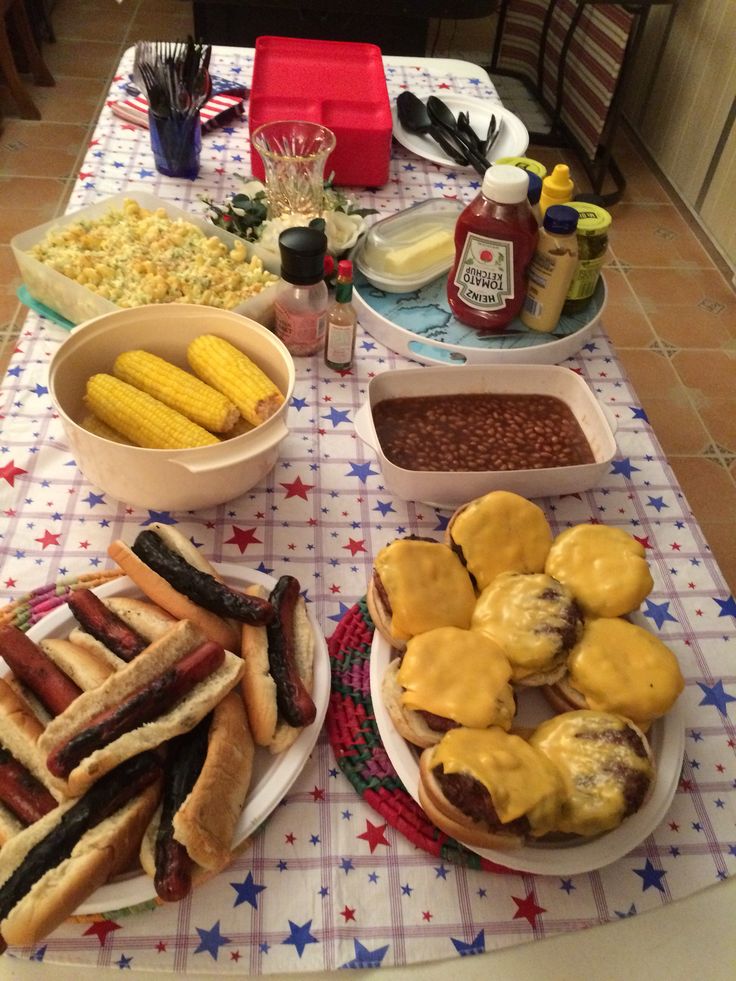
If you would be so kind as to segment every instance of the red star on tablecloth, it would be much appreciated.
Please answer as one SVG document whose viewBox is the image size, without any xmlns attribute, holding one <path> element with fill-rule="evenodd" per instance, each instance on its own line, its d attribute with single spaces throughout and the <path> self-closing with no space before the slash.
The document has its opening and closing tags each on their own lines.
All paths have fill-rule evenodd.
<svg viewBox="0 0 736 981">
<path fill-rule="evenodd" d="M 242 554 L 250 544 L 261 544 L 261 541 L 255 537 L 256 528 L 246 529 L 240 528 L 236 526 L 232 526 L 234 535 L 223 543 L 236 545 Z"/>
<path fill-rule="evenodd" d="M 536 927 L 535 920 L 538 915 L 546 911 L 546 909 L 538 906 L 534 900 L 532 891 L 523 899 L 511 896 L 518 908 L 513 917 L 514 919 L 521 918 L 526 918 L 532 927 Z"/>
<path fill-rule="evenodd" d="M 41 538 L 34 539 L 41 544 L 43 549 L 51 545 L 59 545 L 59 540 L 61 533 L 54 534 L 46 530 Z"/>
<path fill-rule="evenodd" d="M 366 552 L 365 544 L 365 540 L 354 540 L 350 537 L 347 545 L 342 546 L 342 548 L 350 551 L 353 556 L 360 552 Z"/>
<path fill-rule="evenodd" d="M 652 546 L 649 540 L 648 536 L 641 537 L 633 536 L 635 540 L 641 544 L 645 549 L 651 549 Z"/>
<path fill-rule="evenodd" d="M 104 945 L 109 934 L 117 930 L 122 929 L 120 925 L 111 920 L 102 920 L 92 923 L 84 932 L 83 936 L 95 935 L 98 939 L 101 947 Z"/>
<path fill-rule="evenodd" d="M 13 460 L 0 468 L 0 479 L 5 479 L 12 488 L 14 485 L 14 480 L 16 476 L 27 473 L 26 470 L 16 467 Z"/>
<path fill-rule="evenodd" d="M 355 915 L 356 909 L 350 908 L 346 905 L 340 913 L 340 915 L 344 917 L 346 923 L 350 920 L 355 921 Z"/>
<path fill-rule="evenodd" d="M 321 800 L 325 800 L 325 793 L 324 789 L 315 786 L 313 790 L 309 792 L 315 802 Z"/>
<path fill-rule="evenodd" d="M 164 941 L 159 941 L 156 945 L 156 949 L 158 953 L 165 952 L 167 949 L 167 945 Z"/>
<path fill-rule="evenodd" d="M 390 847 L 390 844 L 386 838 L 384 833 L 387 826 L 386 822 L 380 826 L 373 825 L 371 821 L 366 819 L 366 831 L 356 837 L 367 841 L 370 847 L 371 854 L 374 852 L 376 847 L 380 844 Z"/>
<path fill-rule="evenodd" d="M 308 499 L 307 492 L 312 489 L 316 485 L 308 485 L 303 483 L 300 476 L 297 476 L 296 480 L 291 483 L 287 483 L 281 482 L 281 486 L 287 491 L 286 495 L 286 499 L 293 497 L 299 497 L 307 501 Z"/>
</svg>

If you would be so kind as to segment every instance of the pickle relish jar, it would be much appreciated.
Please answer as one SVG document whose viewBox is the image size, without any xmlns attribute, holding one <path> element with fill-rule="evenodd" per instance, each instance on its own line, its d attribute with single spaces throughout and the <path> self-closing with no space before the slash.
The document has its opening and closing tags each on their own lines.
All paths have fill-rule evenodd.
<svg viewBox="0 0 736 981">
<path fill-rule="evenodd" d="M 564 303 L 562 313 L 567 315 L 576 314 L 584 310 L 592 299 L 605 261 L 608 248 L 608 235 L 612 220 L 611 215 L 603 208 L 587 202 L 569 201 L 565 206 L 573 208 L 578 212 L 577 239 L 578 247 L 578 262 Z"/>
</svg>

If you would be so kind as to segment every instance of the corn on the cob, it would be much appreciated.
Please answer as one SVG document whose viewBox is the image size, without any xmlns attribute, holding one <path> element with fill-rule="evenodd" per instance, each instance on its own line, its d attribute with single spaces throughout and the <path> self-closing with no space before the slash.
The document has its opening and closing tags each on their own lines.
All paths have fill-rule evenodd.
<svg viewBox="0 0 736 981">
<path fill-rule="evenodd" d="M 129 445 L 135 445 L 127 438 L 103 422 L 92 413 L 87 413 L 80 423 L 81 427 L 91 433 L 111 441 Z"/>
<path fill-rule="evenodd" d="M 219 442 L 218 438 L 151 396 L 110 375 L 101 373 L 92 376 L 87 383 L 85 400 L 89 409 L 105 423 L 139 446 L 150 448 L 178 449 L 215 444 Z"/>
<path fill-rule="evenodd" d="M 216 433 L 229 431 L 240 416 L 238 408 L 223 394 L 190 373 L 143 349 L 120 353 L 114 362 L 113 373 L 119 379 L 147 393 L 211 432 Z"/>
<path fill-rule="evenodd" d="M 225 340 L 214 335 L 200 335 L 191 342 L 187 350 L 187 359 L 193 371 L 203 380 L 226 395 L 238 408 L 247 421 L 256 426 L 270 418 L 284 402 L 284 396 L 267 375 L 242 352 Z"/>
</svg>

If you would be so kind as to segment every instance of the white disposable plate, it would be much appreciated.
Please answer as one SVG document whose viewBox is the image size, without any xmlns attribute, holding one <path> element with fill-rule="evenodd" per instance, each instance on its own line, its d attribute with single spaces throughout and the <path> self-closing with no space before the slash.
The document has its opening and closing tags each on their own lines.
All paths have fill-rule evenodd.
<svg viewBox="0 0 736 981">
<path fill-rule="evenodd" d="M 489 161 L 507 157 L 523 156 L 529 146 L 529 134 L 524 124 L 514 113 L 493 101 L 442 92 L 434 93 L 447 105 L 456 117 L 461 110 L 469 113 L 471 126 L 482 138 L 487 131 L 492 114 L 501 122 L 501 131 L 489 157 Z M 402 146 L 421 157 L 442 166 L 464 170 L 473 169 L 470 165 L 462 166 L 453 161 L 429 135 L 411 133 L 402 126 L 398 118 L 395 100 L 392 104 L 393 136 Z"/>
<path fill-rule="evenodd" d="M 615 829 L 595 838 L 536 843 L 509 850 L 488 849 L 467 845 L 470 850 L 495 863 L 510 869 L 537 874 L 565 876 L 589 872 L 611 864 L 630 852 L 658 827 L 669 809 L 679 780 L 685 743 L 685 731 L 681 711 L 677 704 L 666 716 L 652 725 L 649 736 L 656 763 L 656 780 L 642 808 Z M 376 630 L 371 648 L 370 671 L 371 696 L 375 719 L 387 754 L 406 790 L 418 804 L 419 777 L 418 749 L 407 742 L 397 731 L 385 707 L 381 693 L 381 681 L 392 655 L 391 647 Z M 553 714 L 542 695 L 533 689 L 520 695 L 517 721 L 520 726 L 535 726 Z"/>
<path fill-rule="evenodd" d="M 245 806 L 235 832 L 233 849 L 256 831 L 283 798 L 301 772 L 316 742 L 323 723 L 329 701 L 330 681 L 329 659 L 325 641 L 313 614 L 307 610 L 315 638 L 313 697 L 317 711 L 315 721 L 303 731 L 293 745 L 281 755 L 271 755 L 265 748 L 256 750 L 251 784 Z M 122 909 L 154 899 L 156 895 L 152 880 L 141 871 L 126 878 L 117 879 L 104 885 L 75 910 L 75 916 Z M 28 636 L 36 643 L 48 637 L 66 637 L 76 623 L 68 607 L 64 605 L 54 610 L 28 631 Z M 242 586 L 253 583 L 263 584 L 270 591 L 277 582 L 270 576 L 234 564 L 220 563 L 216 568 L 230 586 Z M 141 596 L 141 592 L 128 577 L 120 577 L 92 590 L 102 598 L 113 596 Z"/>
</svg>

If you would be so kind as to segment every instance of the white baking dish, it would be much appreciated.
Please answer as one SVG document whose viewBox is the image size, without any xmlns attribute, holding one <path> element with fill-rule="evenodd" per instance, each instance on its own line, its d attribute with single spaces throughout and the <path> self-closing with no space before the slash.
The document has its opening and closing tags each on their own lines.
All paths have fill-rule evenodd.
<svg viewBox="0 0 736 981">
<path fill-rule="evenodd" d="M 132 190 L 114 195 L 99 202 L 17 234 L 11 240 L 10 244 L 25 285 L 33 297 L 74 324 L 120 309 L 116 304 L 31 256 L 28 252 L 44 238 L 50 230 L 69 226 L 81 220 L 98 219 L 112 209 L 120 209 L 126 199 L 132 199 L 145 209 L 152 210 L 162 208 L 172 220 L 184 220 L 199 228 L 206 236 L 219 238 L 230 248 L 242 239 L 214 225 L 204 218 L 185 211 L 154 195 L 144 192 Z M 235 307 L 235 312 L 267 325 L 271 325 L 276 291 L 272 285 Z M 246 242 L 246 256 L 256 255 L 263 261 L 264 267 L 278 275 L 281 269 L 265 251 Z"/>
<path fill-rule="evenodd" d="M 118 310 L 77 326 L 51 359 L 48 387 L 78 467 L 89 481 L 124 503 L 157 510 L 195 510 L 233 500 L 260 482 L 272 469 L 278 457 L 280 444 L 288 433 L 285 420 L 295 381 L 294 361 L 283 343 L 267 328 L 236 313 L 199 305 L 169 304 Z M 144 348 L 187 370 L 185 351 L 189 342 L 203 333 L 212 333 L 228 341 L 250 357 L 269 376 L 285 396 L 283 404 L 272 417 L 250 432 L 204 447 L 176 450 L 150 449 L 116 443 L 90 433 L 78 424 L 86 412 L 83 400 L 87 379 L 96 372 L 110 373 L 115 357 L 123 351 Z"/>
<path fill-rule="evenodd" d="M 387 485 L 391 492 L 406 500 L 420 501 L 440 507 L 454 508 L 471 499 L 493 490 L 503 489 L 528 497 L 540 497 L 579 492 L 596 486 L 607 471 L 616 452 L 616 445 L 612 423 L 583 379 L 568 368 L 551 365 L 473 365 L 448 368 L 440 367 L 413 368 L 382 373 L 370 380 L 367 399 L 355 416 L 355 431 L 376 453 Z M 386 458 L 378 439 L 373 420 L 373 408 L 377 403 L 390 398 L 458 393 L 543 394 L 559 398 L 571 409 L 591 446 L 595 463 L 542 469 L 486 472 L 458 472 L 412 471 L 397 466 Z"/>
</svg>

